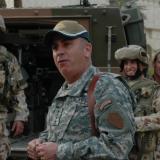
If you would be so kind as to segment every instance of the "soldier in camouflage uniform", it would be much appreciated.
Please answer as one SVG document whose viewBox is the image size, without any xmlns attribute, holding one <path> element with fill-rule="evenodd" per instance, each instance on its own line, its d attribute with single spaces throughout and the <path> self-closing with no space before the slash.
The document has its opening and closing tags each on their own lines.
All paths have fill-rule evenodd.
<svg viewBox="0 0 160 160">
<path fill-rule="evenodd" d="M 160 119 L 159 115 L 160 107 L 160 87 L 156 82 L 146 78 L 144 76 L 147 70 L 148 62 L 148 58 L 145 50 L 141 47 L 137 45 L 129 45 L 129 46 L 118 49 L 115 53 L 115 57 L 120 63 L 120 68 L 123 75 L 127 81 L 132 90 L 135 94 L 137 101 L 138 104 L 134 111 L 135 118 L 137 131 L 136 133 L 135 140 L 136 143 L 135 148 L 134 146 L 130 155 L 130 159 L 147 160 L 156 160 L 160 159 L 159 152 L 159 141 Z"/>
<path fill-rule="evenodd" d="M 126 86 L 125 83 L 120 81 L 120 77 L 110 74 L 105 74 L 101 75 L 94 89 L 95 102 L 94 110 L 96 127 L 98 128 L 99 132 L 98 136 L 91 135 L 92 128 L 91 127 L 90 118 L 87 101 L 88 103 L 87 93 L 89 85 L 94 75 L 100 72 L 92 65 L 91 58 L 92 47 L 87 30 L 76 21 L 65 20 L 67 21 L 60 21 L 54 28 L 54 29 L 48 32 L 45 39 L 47 44 L 51 47 L 52 45 L 53 57 L 54 61 L 58 69 L 63 76 L 65 81 L 55 97 L 52 104 L 49 108 L 49 111 L 47 117 L 47 129 L 40 134 L 39 138 L 35 139 L 28 143 L 27 150 L 28 156 L 33 159 L 54 160 L 69 160 L 82 159 L 101 160 L 107 159 L 126 160 L 128 159 L 128 155 L 133 145 L 133 140 L 135 129 L 134 117 L 132 109 L 133 103 L 129 90 Z"/>
<path fill-rule="evenodd" d="M 153 60 L 153 62 L 154 74 L 152 75 L 152 79 L 159 83 L 160 85 L 160 51 L 158 51 L 155 56 Z"/>
<path fill-rule="evenodd" d="M 0 160 L 6 160 L 7 157 L 10 152 L 10 145 L 8 139 L 9 132 L 8 131 L 6 127 L 7 120 L 7 116 L 9 111 L 15 111 L 15 115 L 13 124 L 11 129 L 13 133 L 14 137 L 15 136 L 22 134 L 24 127 L 24 122 L 27 121 L 28 113 L 27 105 L 25 100 L 24 89 L 27 85 L 24 83 L 20 68 L 16 59 L 11 53 L 9 53 L 5 47 L 0 45 Z M 0 36 L 5 36 L 3 35 L 6 29 L 5 26 L 2 16 L 0 16 Z"/>
</svg>

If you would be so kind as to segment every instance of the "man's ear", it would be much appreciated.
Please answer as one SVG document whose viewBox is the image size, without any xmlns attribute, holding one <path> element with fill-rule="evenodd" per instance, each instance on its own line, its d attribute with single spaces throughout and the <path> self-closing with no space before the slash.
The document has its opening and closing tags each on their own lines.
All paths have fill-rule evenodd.
<svg viewBox="0 0 160 160">
<path fill-rule="evenodd" d="M 92 50 L 92 44 L 90 43 L 86 43 L 84 48 L 85 52 L 85 57 L 89 58 L 90 56 L 91 58 Z"/>
</svg>

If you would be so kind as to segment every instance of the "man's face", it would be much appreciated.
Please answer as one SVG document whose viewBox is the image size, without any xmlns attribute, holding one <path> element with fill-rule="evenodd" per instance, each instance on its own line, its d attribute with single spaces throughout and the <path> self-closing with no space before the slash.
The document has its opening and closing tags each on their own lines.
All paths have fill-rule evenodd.
<svg viewBox="0 0 160 160">
<path fill-rule="evenodd" d="M 124 60 L 124 66 L 123 71 L 124 75 L 130 77 L 135 76 L 138 68 L 137 61 L 138 60 Z"/>
<path fill-rule="evenodd" d="M 159 54 L 156 61 L 155 60 L 154 67 L 154 71 L 156 75 L 160 76 L 160 54 Z"/>
<path fill-rule="evenodd" d="M 55 41 L 54 40 L 53 53 L 53 58 L 56 65 L 61 74 L 63 75 L 65 79 L 71 78 L 72 79 L 68 81 L 74 81 L 78 79 L 83 72 L 84 72 L 88 65 L 88 60 L 90 59 L 91 53 L 92 48 L 90 43 L 86 42 L 85 40 L 81 38 L 77 38 L 77 39 L 70 40 L 58 39 Z"/>
</svg>

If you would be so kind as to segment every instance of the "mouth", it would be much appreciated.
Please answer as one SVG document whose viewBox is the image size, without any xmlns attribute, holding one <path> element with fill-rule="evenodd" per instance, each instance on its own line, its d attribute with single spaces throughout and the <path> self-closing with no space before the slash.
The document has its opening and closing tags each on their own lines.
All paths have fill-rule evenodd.
<svg viewBox="0 0 160 160">
<path fill-rule="evenodd" d="M 126 72 L 128 75 L 134 75 L 135 73 L 136 72 L 131 70 Z"/>
<path fill-rule="evenodd" d="M 64 60 L 59 60 L 58 63 L 60 65 L 68 62 L 68 60 L 62 59 Z"/>
</svg>

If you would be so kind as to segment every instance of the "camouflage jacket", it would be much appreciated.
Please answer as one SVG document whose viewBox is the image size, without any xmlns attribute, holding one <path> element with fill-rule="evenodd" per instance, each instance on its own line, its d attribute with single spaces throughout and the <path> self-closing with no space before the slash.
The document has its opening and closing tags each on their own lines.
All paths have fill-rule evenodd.
<svg viewBox="0 0 160 160">
<path fill-rule="evenodd" d="M 135 154 L 136 156 L 141 155 L 136 159 L 155 160 L 159 160 L 160 158 L 160 148 L 157 146 L 160 146 L 160 95 L 160 85 L 154 81 L 149 79 L 143 78 L 142 80 L 141 78 L 134 81 L 128 81 L 130 87 L 135 94 L 137 101 L 137 107 L 134 112 L 135 118 L 137 135 L 136 140 L 138 142 L 137 145 L 139 145 L 135 148 L 139 148 Z M 151 147 L 150 148 L 150 149 L 147 148 Z"/>
<path fill-rule="evenodd" d="M 96 124 L 100 132 L 100 137 L 91 136 L 91 127 L 87 103 L 87 94 L 88 86 L 93 76 L 97 71 L 96 67 L 91 66 L 82 76 L 78 81 L 71 85 L 69 85 L 65 82 L 60 89 L 54 99 L 52 104 L 49 109 L 47 117 L 47 125 L 46 130 L 41 133 L 39 138 L 46 141 L 50 141 L 58 143 L 57 160 L 66 160 L 87 159 L 91 159 L 98 160 L 105 159 L 124 160 L 128 159 L 128 155 L 133 145 L 133 140 L 135 129 L 134 118 L 132 110 L 132 101 L 129 93 L 127 88 L 116 78 L 109 74 L 102 75 L 96 84 L 96 89 L 95 87 L 94 93 L 96 100 L 96 104 L 94 109 Z"/>
<path fill-rule="evenodd" d="M 134 112 L 136 124 L 137 131 L 141 132 L 159 130 L 160 128 L 160 85 L 154 81 L 149 79 L 143 78 L 145 79 L 138 79 L 134 81 L 128 82 L 129 85 L 135 94 L 137 101 L 137 107 Z"/>
<path fill-rule="evenodd" d="M 0 119 L 1 121 L 5 121 L 7 117 L 7 112 L 9 112 L 9 110 L 14 111 L 15 111 L 16 115 L 14 120 L 17 120 L 26 121 L 29 113 L 26 102 L 24 93 L 24 89 L 27 85 L 24 81 L 21 72 L 20 67 L 15 56 L 13 54 L 9 53 L 5 47 L 1 46 L 0 47 Z"/>
</svg>

